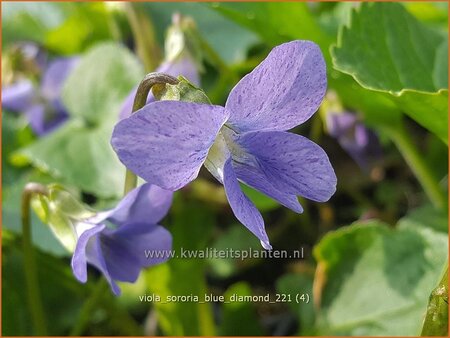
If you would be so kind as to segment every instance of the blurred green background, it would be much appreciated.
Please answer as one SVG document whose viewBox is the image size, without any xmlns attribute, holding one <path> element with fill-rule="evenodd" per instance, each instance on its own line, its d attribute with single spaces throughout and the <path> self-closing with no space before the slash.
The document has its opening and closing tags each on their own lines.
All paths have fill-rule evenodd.
<svg viewBox="0 0 450 338">
<path fill-rule="evenodd" d="M 164 56 L 164 40 L 174 12 L 193 18 L 198 31 L 196 56 L 202 65 L 201 86 L 214 104 L 223 104 L 231 88 L 266 56 L 273 46 L 295 39 L 309 39 L 319 44 L 327 62 L 329 89 L 343 110 L 352 111 L 378 135 L 383 154 L 364 171 L 327 131 L 324 109 L 293 131 L 323 146 L 338 176 L 338 190 L 327 204 L 301 200 L 305 212 L 299 216 L 250 188 L 245 191 L 263 213 L 268 234 L 275 249 L 292 251 L 304 247 L 306 259 L 176 259 L 143 271 L 135 284 L 120 284 L 124 294 L 117 298 L 95 282 L 102 276 L 91 268 L 87 285 L 79 284 L 71 273 L 70 257 L 46 226 L 33 216 L 32 234 L 37 256 L 37 270 L 49 335 L 417 335 L 421 332 L 429 297 L 444 273 L 448 249 L 448 141 L 448 15 L 447 2 L 370 4 L 346 3 L 99 3 L 2 2 L 2 74 L 10 51 L 21 41 L 38 43 L 51 57 L 78 55 L 90 61 L 76 69 L 64 92 L 70 119 L 63 127 L 41 138 L 33 134 L 24 115 L 2 111 L 2 335 L 35 335 L 26 299 L 20 221 L 20 195 L 26 182 L 61 182 L 86 203 L 97 209 L 109 208 L 120 199 L 125 171 L 108 145 L 111 131 L 125 97 L 146 73 L 157 68 Z M 261 249 L 258 241 L 236 220 L 226 200 L 223 188 L 203 168 L 198 179 L 175 194 L 174 205 L 163 223 L 174 236 L 174 248 Z M 219 295 L 309 294 L 310 302 L 248 303 L 155 303 L 139 301 L 139 295 L 201 295 L 208 293 Z M 95 120 L 93 126 L 79 121 Z M 97 88 L 90 92 L 81 88 Z"/>
</svg>

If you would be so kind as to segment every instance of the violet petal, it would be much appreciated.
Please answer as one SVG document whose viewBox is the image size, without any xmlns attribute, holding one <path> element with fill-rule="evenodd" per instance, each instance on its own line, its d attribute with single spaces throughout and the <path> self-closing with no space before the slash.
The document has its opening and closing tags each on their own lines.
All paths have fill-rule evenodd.
<svg viewBox="0 0 450 338">
<path fill-rule="evenodd" d="M 70 58 L 59 58 L 52 61 L 49 64 L 43 75 L 41 82 L 41 93 L 44 98 L 53 104 L 56 100 L 60 100 L 61 92 L 66 79 L 75 66 L 79 63 L 79 57 L 72 57 Z"/>
<path fill-rule="evenodd" d="M 328 200 L 334 193 L 336 189 L 336 177 L 333 169 L 326 154 L 321 147 L 309 140 L 299 135 L 287 132 L 275 131 L 269 131 L 267 132 L 251 132 L 241 135 L 238 140 L 239 144 L 251 154 L 255 156 L 261 168 L 272 184 L 285 193 L 290 194 L 300 195 L 312 200 L 323 202 Z"/>
<path fill-rule="evenodd" d="M 231 163 L 231 157 L 225 162 L 223 176 L 223 182 L 227 198 L 236 218 L 256 236 L 260 239 L 261 243 L 264 248 L 269 250 L 272 248 L 265 230 L 264 221 L 261 214 L 255 206 L 242 191 Z"/>
<path fill-rule="evenodd" d="M 35 134 L 39 136 L 43 136 L 50 132 L 54 130 L 58 127 L 68 119 L 68 114 L 63 110 L 51 110 L 55 107 L 47 107 L 42 104 L 36 104 L 29 107 L 25 112 L 31 127 Z"/>
<path fill-rule="evenodd" d="M 113 277 L 111 275 L 108 269 L 106 261 L 106 257 L 104 255 L 101 240 L 99 234 L 91 239 L 88 243 L 86 250 L 86 254 L 87 260 L 90 264 L 94 265 L 98 270 L 100 270 L 110 285 L 112 290 L 115 295 L 120 295 L 121 292 Z"/>
<path fill-rule="evenodd" d="M 85 283 L 87 280 L 87 260 L 86 251 L 88 243 L 91 239 L 106 227 L 102 224 L 98 225 L 92 224 L 87 224 L 83 225 L 79 224 L 79 227 L 84 226 L 85 228 L 78 234 L 78 238 L 72 259 L 71 264 L 73 272 L 76 278 L 81 282 Z"/>
<path fill-rule="evenodd" d="M 277 201 L 284 206 L 298 213 L 302 213 L 303 209 L 298 200 L 297 196 L 293 194 L 286 193 L 280 190 L 273 185 L 261 169 L 253 165 L 241 163 L 233 163 L 233 167 L 238 178 L 241 181 L 247 185 L 257 190 L 271 198 Z"/>
<path fill-rule="evenodd" d="M 229 96 L 225 107 L 230 113 L 230 120 L 226 123 L 233 126 L 235 130 L 242 132 L 260 130 L 288 130 L 308 120 L 317 110 L 326 92 L 327 83 L 325 62 L 319 47 L 314 42 L 297 40 L 283 44 L 274 48 L 263 62 L 256 67 L 252 72 L 248 74 L 234 87 Z"/>
<path fill-rule="evenodd" d="M 197 177 L 199 171 L 217 134 L 227 117 L 224 108 L 219 106 L 173 101 L 159 101 L 147 105 L 129 117 L 120 121 L 114 128 L 111 143 L 119 158 L 124 165 L 140 177 L 167 190 L 177 190 L 184 186 Z"/>
<path fill-rule="evenodd" d="M 164 228 L 160 226 L 151 225 L 147 223 L 128 223 L 115 230 L 106 230 L 100 234 L 100 240 L 106 263 L 109 272 L 113 279 L 121 281 L 134 282 L 137 278 L 141 269 L 156 264 L 166 261 L 169 258 L 168 254 L 172 245 L 172 238 L 169 232 Z M 146 258 L 147 251 L 152 251 L 155 256 Z"/>
<path fill-rule="evenodd" d="M 340 145 L 355 161 L 363 170 L 368 170 L 373 162 L 380 158 L 382 154 L 380 142 L 376 134 L 359 121 L 356 115 L 348 112 L 336 113 L 329 112 L 326 117 L 328 133 L 335 138 L 336 138 Z"/>
<path fill-rule="evenodd" d="M 17 82 L 10 85 L 2 86 L 2 107 L 7 110 L 14 112 L 22 112 L 29 108 L 35 96 L 35 90 L 31 81 L 29 80 L 22 80 Z"/>
<path fill-rule="evenodd" d="M 172 202 L 173 192 L 160 188 L 157 186 L 146 183 L 132 190 L 126 195 L 108 216 L 108 220 L 120 226 L 126 222 L 129 223 L 144 223 L 157 224 L 168 212 Z"/>
</svg>

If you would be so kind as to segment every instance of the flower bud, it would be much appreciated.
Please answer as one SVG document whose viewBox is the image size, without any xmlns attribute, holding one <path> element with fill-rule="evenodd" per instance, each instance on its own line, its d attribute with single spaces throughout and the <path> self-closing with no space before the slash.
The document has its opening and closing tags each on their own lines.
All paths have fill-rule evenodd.
<svg viewBox="0 0 450 338">
<path fill-rule="evenodd" d="M 48 196 L 40 195 L 33 198 L 32 203 L 33 209 L 43 223 L 48 225 L 55 236 L 60 242 L 69 252 L 73 253 L 77 240 L 77 227 L 85 220 L 96 215 L 96 213 L 76 199 L 73 195 L 60 185 L 52 184 L 48 186 Z"/>
</svg>

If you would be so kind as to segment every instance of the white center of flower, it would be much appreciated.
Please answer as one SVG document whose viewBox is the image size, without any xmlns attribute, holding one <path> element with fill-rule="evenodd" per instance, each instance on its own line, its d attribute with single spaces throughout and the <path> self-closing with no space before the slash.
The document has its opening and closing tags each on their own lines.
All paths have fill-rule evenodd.
<svg viewBox="0 0 450 338">
<path fill-rule="evenodd" d="M 219 182 L 223 183 L 223 169 L 226 161 L 231 155 L 234 161 L 243 162 L 249 162 L 251 156 L 235 141 L 238 136 L 230 127 L 225 124 L 219 132 L 213 145 L 210 149 L 204 165 Z"/>
<path fill-rule="evenodd" d="M 220 130 L 214 143 L 210 149 L 208 155 L 204 164 L 208 170 L 219 182 L 223 183 L 223 168 L 226 161 L 230 155 L 230 151 L 227 144 L 221 131 Z"/>
</svg>

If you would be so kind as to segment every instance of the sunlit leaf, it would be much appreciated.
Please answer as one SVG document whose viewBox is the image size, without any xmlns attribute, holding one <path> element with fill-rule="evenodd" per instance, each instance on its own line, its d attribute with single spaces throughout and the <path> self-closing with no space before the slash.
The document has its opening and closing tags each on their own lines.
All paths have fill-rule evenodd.
<svg viewBox="0 0 450 338">
<path fill-rule="evenodd" d="M 448 87 L 448 78 L 447 53 L 443 44 L 446 40 L 439 34 L 423 25 L 405 10 L 402 5 L 393 3 L 363 3 L 359 9 L 353 11 L 349 26 L 345 26 L 341 29 L 336 47 L 332 49 L 334 67 L 340 71 L 352 75 L 360 85 L 365 88 L 390 94 L 390 98 L 401 110 L 447 143 L 448 131 L 448 105 L 447 101 L 448 93 L 444 89 Z"/>
<path fill-rule="evenodd" d="M 446 223 L 445 216 L 430 208 L 428 211 L 418 210 L 420 217 L 415 213 L 403 219 L 395 230 L 376 220 L 363 223 L 357 223 L 327 234 L 315 248 L 314 255 L 319 264 L 315 279 L 316 300 L 320 305 L 318 325 L 321 335 L 419 335 L 427 305 L 429 295 L 440 279 L 447 256 L 448 239 L 446 233 L 435 230 L 437 226 L 429 227 L 429 222 L 438 222 L 441 229 Z M 423 212 L 427 213 L 427 219 L 423 217 Z"/>
<path fill-rule="evenodd" d="M 14 163 L 22 165 L 30 163 L 41 170 L 59 178 L 64 183 L 78 187 L 83 190 L 93 193 L 98 196 L 107 197 L 117 196 L 121 192 L 123 183 L 124 169 L 117 158 L 109 143 L 112 130 L 112 126 L 106 125 L 99 128 L 88 128 L 75 121 L 67 123 L 56 131 L 46 137 L 41 139 L 29 146 L 18 151 L 13 157 Z"/>
<path fill-rule="evenodd" d="M 98 44 L 84 55 L 77 66 L 68 78 L 64 86 L 62 95 L 63 101 L 72 116 L 81 118 L 89 124 L 95 125 L 101 123 L 114 122 L 118 117 L 119 110 L 123 101 L 133 87 L 137 85 L 142 79 L 144 74 L 142 67 L 133 54 L 121 45 L 112 43 L 105 43 L 103 44 Z"/>
<path fill-rule="evenodd" d="M 110 139 L 113 127 L 124 99 L 143 76 L 142 69 L 135 57 L 123 47 L 116 44 L 109 43 L 98 45 L 83 56 L 79 64 L 70 76 L 65 84 L 63 92 L 63 99 L 72 117 L 70 121 L 51 134 L 24 148 L 15 153 L 13 160 L 18 165 L 30 163 L 37 167 L 58 177 L 64 182 L 101 197 L 111 197 L 118 196 L 122 190 L 123 178 L 125 169 L 120 163 L 110 145 Z"/>
</svg>

